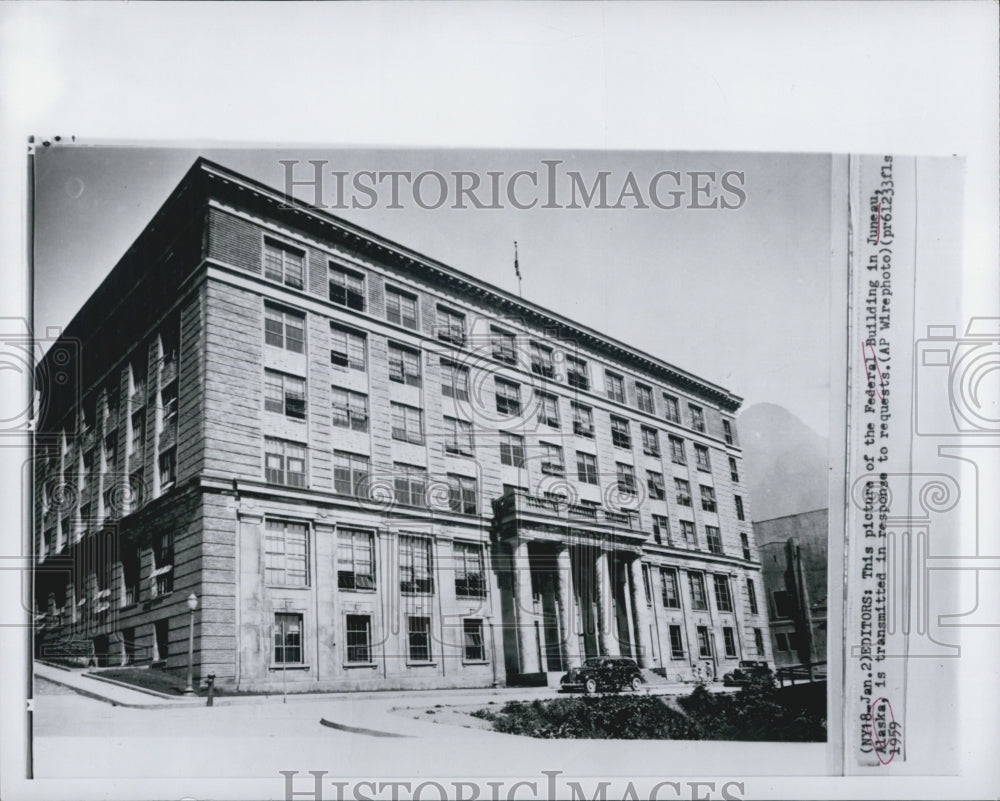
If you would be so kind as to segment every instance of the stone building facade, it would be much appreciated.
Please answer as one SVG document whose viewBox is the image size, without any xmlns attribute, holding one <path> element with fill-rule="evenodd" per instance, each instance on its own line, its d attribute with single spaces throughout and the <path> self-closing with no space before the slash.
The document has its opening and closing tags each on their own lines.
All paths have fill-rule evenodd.
<svg viewBox="0 0 1000 801">
<path fill-rule="evenodd" d="M 673 679 L 719 675 L 743 658 L 771 658 L 761 575 L 734 416 L 741 398 L 696 376 L 201 158 L 48 352 L 36 371 L 45 406 L 34 459 L 36 654 L 104 663 L 186 667 L 191 636 L 195 674 L 241 690 L 457 687 L 545 680 L 587 657 L 621 654 Z"/>
</svg>

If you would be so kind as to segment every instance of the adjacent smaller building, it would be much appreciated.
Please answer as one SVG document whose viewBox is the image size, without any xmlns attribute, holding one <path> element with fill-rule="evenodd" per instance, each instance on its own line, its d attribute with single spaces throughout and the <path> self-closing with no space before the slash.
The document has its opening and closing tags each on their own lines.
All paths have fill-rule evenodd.
<svg viewBox="0 0 1000 801">
<path fill-rule="evenodd" d="M 776 667 L 808 666 L 826 662 L 827 626 L 828 509 L 812 511 L 753 523 L 754 534 L 761 555 L 773 653 Z"/>
</svg>

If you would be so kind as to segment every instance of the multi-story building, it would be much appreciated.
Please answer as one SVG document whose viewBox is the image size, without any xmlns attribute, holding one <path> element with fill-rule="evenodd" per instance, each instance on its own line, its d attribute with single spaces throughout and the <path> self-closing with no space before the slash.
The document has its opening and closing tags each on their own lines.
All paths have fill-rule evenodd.
<svg viewBox="0 0 1000 801">
<path fill-rule="evenodd" d="M 762 559 L 762 576 L 767 597 L 769 625 L 775 662 L 778 667 L 825 666 L 827 641 L 828 509 L 818 510 L 754 522 L 753 528 Z"/>
<path fill-rule="evenodd" d="M 192 635 L 195 675 L 241 689 L 467 686 L 534 680 L 591 656 L 625 654 L 673 679 L 717 675 L 742 658 L 770 658 L 760 570 L 734 417 L 741 398 L 697 376 L 203 159 L 198 160 L 132 246 L 54 344 L 37 370 L 46 412 L 37 438 L 35 539 L 38 652 L 71 651 L 105 664 L 186 665 Z"/>
</svg>

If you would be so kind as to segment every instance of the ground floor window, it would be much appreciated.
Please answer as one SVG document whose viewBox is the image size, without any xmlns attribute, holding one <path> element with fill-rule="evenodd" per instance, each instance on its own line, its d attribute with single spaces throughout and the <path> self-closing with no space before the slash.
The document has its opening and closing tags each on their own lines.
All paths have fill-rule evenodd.
<svg viewBox="0 0 1000 801">
<path fill-rule="evenodd" d="M 700 657 L 705 658 L 710 658 L 712 654 L 711 638 L 708 628 L 704 626 L 699 626 L 697 629 L 697 633 Z"/>
<path fill-rule="evenodd" d="M 169 652 L 169 620 L 165 618 L 154 622 L 154 647 L 155 651 L 154 656 L 154 661 L 162 661 L 167 659 Z"/>
<path fill-rule="evenodd" d="M 303 615 L 296 613 L 276 613 L 274 625 L 274 663 L 279 664 L 299 664 L 303 663 L 302 644 L 302 633 Z"/>
<path fill-rule="evenodd" d="M 764 659 L 765 653 L 763 635 L 761 628 L 754 628 L 755 645 L 758 656 Z"/>
<path fill-rule="evenodd" d="M 683 658 L 685 654 L 681 628 L 679 625 L 670 625 L 669 629 L 671 648 L 671 657 L 675 659 L 679 659 Z"/>
<path fill-rule="evenodd" d="M 410 661 L 421 662 L 431 661 L 430 623 L 430 618 L 425 616 L 408 616 L 409 657 Z"/>
<path fill-rule="evenodd" d="M 369 615 L 346 615 L 347 663 L 371 663 L 371 620 Z"/>
<path fill-rule="evenodd" d="M 486 657 L 483 638 L 483 621 L 479 619 L 467 619 L 463 621 L 464 635 L 464 647 L 465 659 L 468 661 L 484 661 Z"/>
<path fill-rule="evenodd" d="M 736 645 L 734 631 L 731 627 L 724 627 L 723 631 L 725 651 L 726 657 L 731 658 L 735 658 L 737 655 Z"/>
</svg>

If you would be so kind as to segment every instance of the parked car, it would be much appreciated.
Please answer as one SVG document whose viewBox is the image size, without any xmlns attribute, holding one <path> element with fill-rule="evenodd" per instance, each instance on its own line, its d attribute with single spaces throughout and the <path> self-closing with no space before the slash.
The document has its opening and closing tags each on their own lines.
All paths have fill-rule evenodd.
<svg viewBox="0 0 1000 801">
<path fill-rule="evenodd" d="M 581 667 L 571 669 L 561 678 L 561 689 L 566 691 L 581 690 L 589 694 L 599 691 L 617 692 L 627 688 L 637 691 L 646 681 L 634 659 L 611 657 L 587 658 Z"/>
<path fill-rule="evenodd" d="M 774 675 L 766 661 L 743 660 L 739 662 L 739 667 L 725 674 L 723 678 L 724 686 L 745 686 L 755 679 L 774 681 Z"/>
</svg>

